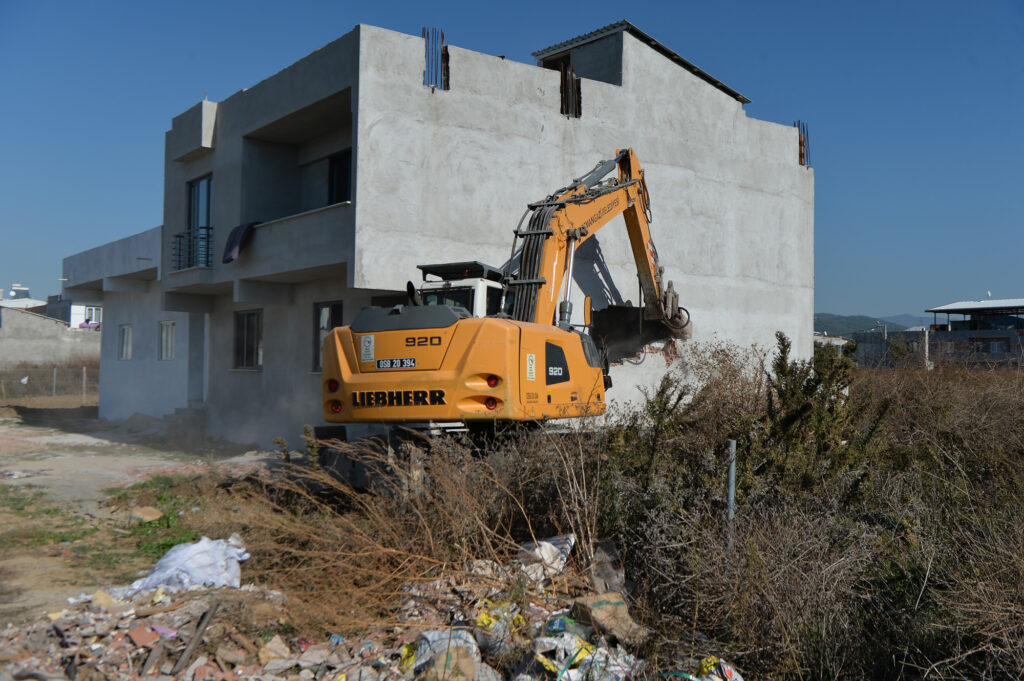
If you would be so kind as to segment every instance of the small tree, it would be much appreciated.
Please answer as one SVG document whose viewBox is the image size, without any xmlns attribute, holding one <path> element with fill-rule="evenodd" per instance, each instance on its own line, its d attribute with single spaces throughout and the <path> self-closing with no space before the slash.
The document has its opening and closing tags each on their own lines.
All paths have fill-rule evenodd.
<svg viewBox="0 0 1024 681">
<path fill-rule="evenodd" d="M 768 378 L 769 387 L 767 417 L 769 440 L 775 451 L 770 457 L 785 476 L 797 474 L 805 487 L 813 484 L 814 475 L 829 470 L 834 472 L 848 463 L 845 455 L 839 456 L 838 450 L 843 447 L 849 430 L 848 390 L 852 379 L 854 363 L 849 357 L 840 355 L 838 348 L 830 344 L 816 344 L 812 361 L 790 359 L 791 342 L 784 333 L 776 332 L 777 348 Z"/>
</svg>

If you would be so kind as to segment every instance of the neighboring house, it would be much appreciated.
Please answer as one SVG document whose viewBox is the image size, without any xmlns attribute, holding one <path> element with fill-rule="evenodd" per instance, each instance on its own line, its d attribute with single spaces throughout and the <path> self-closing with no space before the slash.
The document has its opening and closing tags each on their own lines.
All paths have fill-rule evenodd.
<svg viewBox="0 0 1024 681">
<path fill-rule="evenodd" d="M 816 344 L 832 345 L 836 346 L 840 355 L 843 355 L 845 346 L 849 343 L 849 340 L 841 336 L 831 335 L 824 333 L 814 332 L 813 339 Z"/>
<path fill-rule="evenodd" d="M 866 366 L 889 366 L 918 359 L 929 366 L 937 362 L 949 362 L 973 364 L 1004 364 L 1019 365 L 1024 363 L 1024 299 L 990 299 L 978 301 L 961 301 L 927 309 L 935 318 L 929 327 L 916 327 L 900 332 L 867 332 L 856 334 L 858 364 Z"/>
<path fill-rule="evenodd" d="M 100 334 L 94 330 L 69 328 L 69 324 L 27 310 L 6 306 L 0 306 L 0 371 L 19 364 L 38 365 L 59 365 L 69 363 L 96 361 L 100 355 Z"/>
<path fill-rule="evenodd" d="M 0 307 L 27 310 L 42 313 L 45 311 L 46 302 L 32 298 L 28 288 L 17 284 L 13 284 L 6 294 L 0 289 Z"/>
<path fill-rule="evenodd" d="M 661 261 L 693 318 L 693 340 L 772 346 L 778 329 L 792 338 L 797 356 L 811 355 L 813 322 L 813 170 L 805 164 L 798 129 L 749 118 L 742 107 L 748 100 L 625 21 L 536 53 L 538 65 L 526 65 L 363 24 L 267 79 L 218 102 L 204 100 L 174 118 L 166 137 L 163 227 L 65 259 L 65 294 L 78 302 L 104 305 L 101 417 L 121 418 L 140 410 L 157 416 L 186 408 L 203 411 L 210 435 L 267 445 L 277 435 L 296 439 L 304 423 L 321 424 L 319 346 L 327 329 L 350 321 L 364 305 L 403 303 L 405 281 L 418 278 L 417 264 L 477 259 L 500 267 L 509 256 L 512 231 L 529 201 L 538 201 L 627 145 L 635 149 L 646 171 L 654 217 L 652 229 Z M 625 231 L 612 225 L 584 245 L 577 256 L 574 293 L 592 296 L 594 307 L 639 302 L 635 268 Z M 631 398 L 665 371 L 666 360 L 613 368 L 614 399 Z"/>
<path fill-rule="evenodd" d="M 102 323 L 102 306 L 76 304 L 62 295 L 58 294 L 48 296 L 46 304 L 46 316 L 64 321 L 74 328 L 86 328 L 99 329 Z"/>
</svg>

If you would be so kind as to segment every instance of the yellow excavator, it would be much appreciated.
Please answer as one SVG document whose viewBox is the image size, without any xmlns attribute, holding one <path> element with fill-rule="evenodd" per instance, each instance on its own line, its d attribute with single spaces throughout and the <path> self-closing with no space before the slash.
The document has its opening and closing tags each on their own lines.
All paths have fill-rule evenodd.
<svg viewBox="0 0 1024 681">
<path fill-rule="evenodd" d="M 640 280 L 646 320 L 658 320 L 679 336 L 690 322 L 671 283 L 662 286 L 663 271 L 649 231 L 650 201 L 643 172 L 632 149 L 624 149 L 570 185 L 529 206 L 514 233 L 512 257 L 502 270 L 473 262 L 420 266 L 425 281 L 419 290 L 409 282 L 410 305 L 362 309 L 348 326 L 336 327 L 323 341 L 322 395 L 324 418 L 329 423 L 419 423 L 479 425 L 495 422 L 518 422 L 604 414 L 606 390 L 610 385 L 607 363 L 589 334 L 572 324 L 571 292 L 575 250 L 614 217 L 623 215 Z M 617 169 L 617 177 L 606 177 Z M 586 313 L 589 326 L 589 298 Z"/>
</svg>

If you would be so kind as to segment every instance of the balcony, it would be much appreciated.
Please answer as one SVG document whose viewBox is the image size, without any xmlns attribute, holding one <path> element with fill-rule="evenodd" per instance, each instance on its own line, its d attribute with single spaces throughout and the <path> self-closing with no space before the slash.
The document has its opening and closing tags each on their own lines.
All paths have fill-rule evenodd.
<svg viewBox="0 0 1024 681">
<path fill-rule="evenodd" d="M 212 266 L 213 227 L 199 227 L 174 235 L 172 258 L 172 266 L 175 271 L 197 267 L 204 267 L 208 268 Z"/>
</svg>

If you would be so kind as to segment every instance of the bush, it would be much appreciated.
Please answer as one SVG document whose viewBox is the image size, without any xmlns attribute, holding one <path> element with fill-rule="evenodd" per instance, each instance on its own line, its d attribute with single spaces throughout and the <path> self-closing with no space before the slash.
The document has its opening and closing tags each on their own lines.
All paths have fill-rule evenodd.
<svg viewBox="0 0 1024 681">
<path fill-rule="evenodd" d="M 580 538 L 576 569 L 556 588 L 570 594 L 586 589 L 587 566 L 595 540 L 614 538 L 623 558 L 636 616 L 656 633 L 641 651 L 652 674 L 679 672 L 690 659 L 714 654 L 736 663 L 751 679 L 1017 678 L 1024 665 L 1024 538 L 1021 467 L 1024 457 L 1024 374 L 1010 369 L 857 370 L 831 347 L 818 346 L 811 360 L 792 360 L 788 339 L 780 335 L 773 356 L 724 345 L 692 347 L 684 369 L 665 377 L 636 411 L 562 434 L 536 429 L 506 434 L 483 454 L 467 443 L 448 438 L 410 439 L 389 456 L 344 444 L 347 454 L 369 468 L 371 486 L 357 491 L 326 473 L 293 466 L 291 479 L 256 480 L 233 486 L 227 502 L 235 510 L 204 516 L 243 531 L 253 558 L 248 571 L 304 603 L 303 616 L 331 632 L 393 622 L 409 585 L 455 574 L 462 585 L 481 578 L 467 569 L 476 559 L 508 560 L 521 542 L 572 531 Z M 726 520 L 726 441 L 738 440 L 736 516 L 731 528 Z M 522 600 L 531 595 L 521 583 L 508 593 Z"/>
</svg>

